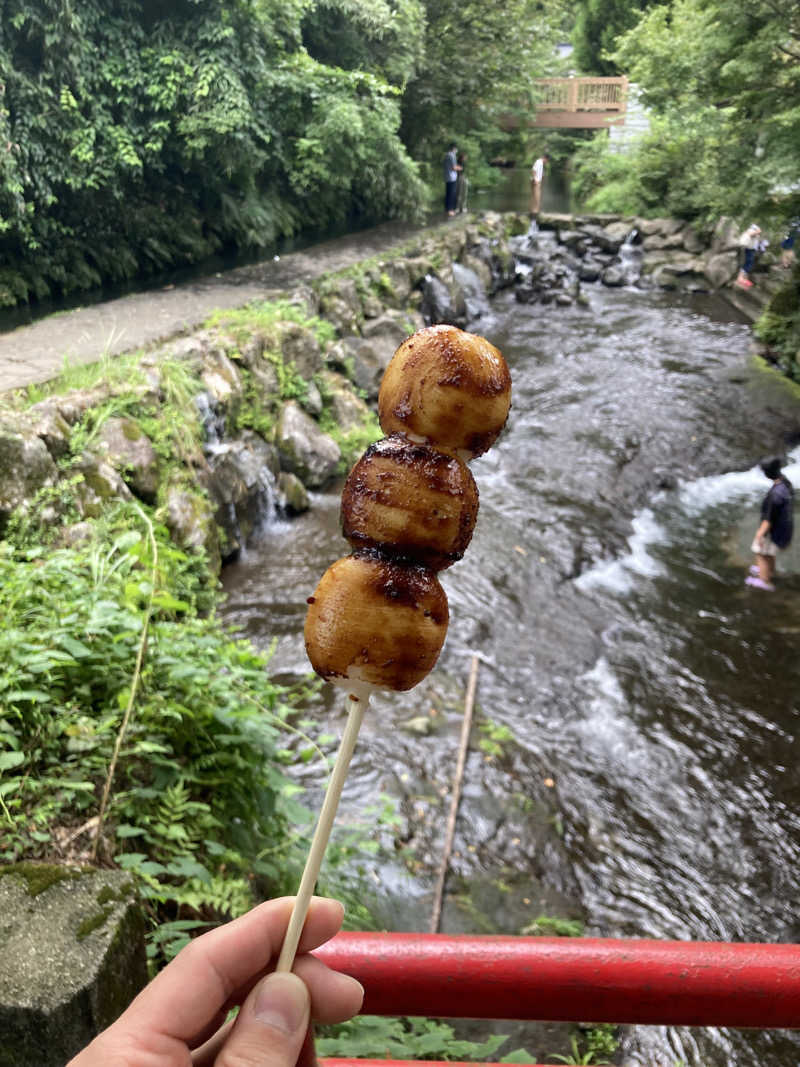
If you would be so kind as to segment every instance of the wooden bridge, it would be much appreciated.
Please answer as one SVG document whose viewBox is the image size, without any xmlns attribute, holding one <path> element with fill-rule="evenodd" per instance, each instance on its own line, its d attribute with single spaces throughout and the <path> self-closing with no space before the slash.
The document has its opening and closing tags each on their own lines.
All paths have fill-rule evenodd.
<svg viewBox="0 0 800 1067">
<path fill-rule="evenodd" d="M 509 129 L 522 125 L 540 128 L 607 128 L 611 125 L 624 125 L 628 90 L 628 79 L 624 77 L 570 77 L 537 79 L 535 83 L 538 93 L 535 117 L 524 118 L 516 115 L 503 116 L 502 128 Z"/>
</svg>

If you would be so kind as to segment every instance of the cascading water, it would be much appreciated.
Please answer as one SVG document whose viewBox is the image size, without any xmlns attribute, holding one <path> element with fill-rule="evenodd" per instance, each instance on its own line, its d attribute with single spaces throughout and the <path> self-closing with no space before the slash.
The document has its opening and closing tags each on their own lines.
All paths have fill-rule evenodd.
<svg viewBox="0 0 800 1067">
<path fill-rule="evenodd" d="M 469 756 L 442 929 L 518 933 L 543 912 L 582 919 L 587 936 L 796 941 L 799 933 L 795 902 L 800 891 L 800 703 L 800 597 L 800 544 L 783 556 L 775 594 L 744 586 L 761 498 L 769 485 L 753 466 L 763 454 L 794 448 L 788 474 L 800 486 L 798 397 L 787 381 L 750 363 L 747 328 L 714 298 L 587 285 L 588 306 L 520 305 L 508 291 L 495 300 L 478 328 L 507 355 L 515 382 L 512 415 L 498 445 L 472 465 L 482 502 L 475 537 L 465 559 L 442 575 L 452 611 L 448 639 L 430 685 L 378 699 L 365 725 L 347 785 L 342 818 L 360 821 L 381 790 L 397 797 L 419 869 L 388 858 L 372 872 L 387 924 L 399 929 L 425 929 L 437 856 L 444 834 L 446 792 L 458 735 L 458 699 L 472 653 L 481 655 L 476 732 Z M 227 570 L 225 619 L 265 648 L 277 637 L 273 668 L 281 678 L 303 677 L 309 669 L 301 640 L 306 597 L 327 565 L 348 550 L 338 530 L 338 490 L 314 496 L 312 511 L 292 523 L 277 523 L 243 563 Z M 800 1038 L 784 1033 L 636 1027 L 624 1032 L 624 1063 L 649 1067 L 783 1067 L 800 1059 Z M 478 745 L 482 723 L 506 727 L 516 741 L 492 759 Z M 326 693 L 313 710 L 322 731 L 340 732 L 339 708 Z M 515 1040 L 545 1060 L 553 1049 L 535 1028 Z M 324 768 L 315 763 L 299 775 L 316 797 Z"/>
</svg>

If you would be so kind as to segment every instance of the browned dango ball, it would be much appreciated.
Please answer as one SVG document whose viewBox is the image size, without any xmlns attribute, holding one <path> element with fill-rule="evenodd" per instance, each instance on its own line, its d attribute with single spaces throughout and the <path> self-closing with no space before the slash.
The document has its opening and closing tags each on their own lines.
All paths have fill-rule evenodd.
<svg viewBox="0 0 800 1067">
<path fill-rule="evenodd" d="M 436 663 L 447 632 L 449 613 L 446 595 L 435 575 L 427 568 L 402 565 L 374 553 L 358 552 L 336 562 L 326 571 L 308 602 L 305 630 L 306 650 L 314 670 L 323 677 L 352 691 L 372 687 L 397 691 L 408 691 L 424 678 Z"/>
<path fill-rule="evenodd" d="M 434 325 L 417 331 L 400 344 L 385 372 L 379 392 L 378 404 L 380 424 L 385 434 L 403 433 L 411 439 L 427 443 L 438 449 L 455 453 L 468 460 L 484 453 L 497 439 L 507 420 L 511 397 L 511 378 L 506 362 L 500 351 L 485 339 L 450 325 Z"/>
<path fill-rule="evenodd" d="M 471 472 L 461 459 L 426 445 L 412 442 L 396 433 L 371 445 L 349 473 L 342 495 L 341 515 L 343 535 L 355 549 L 377 549 L 384 555 L 426 566 L 438 572 L 461 559 L 472 537 L 478 511 L 478 490 Z"/>
</svg>

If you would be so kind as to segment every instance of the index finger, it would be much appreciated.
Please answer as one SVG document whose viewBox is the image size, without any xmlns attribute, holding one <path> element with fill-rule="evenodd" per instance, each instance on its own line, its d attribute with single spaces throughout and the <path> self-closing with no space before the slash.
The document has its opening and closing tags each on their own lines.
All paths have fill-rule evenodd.
<svg viewBox="0 0 800 1067">
<path fill-rule="evenodd" d="M 192 941 L 137 997 L 119 1020 L 125 1027 L 135 1026 L 186 1042 L 192 1041 L 225 1006 L 235 1001 L 238 990 L 252 985 L 252 979 L 266 969 L 281 947 L 295 898 L 287 897 L 263 903 L 244 915 Z M 337 900 L 313 897 L 298 948 L 299 952 L 307 952 L 328 940 L 340 929 L 344 910 Z"/>
</svg>

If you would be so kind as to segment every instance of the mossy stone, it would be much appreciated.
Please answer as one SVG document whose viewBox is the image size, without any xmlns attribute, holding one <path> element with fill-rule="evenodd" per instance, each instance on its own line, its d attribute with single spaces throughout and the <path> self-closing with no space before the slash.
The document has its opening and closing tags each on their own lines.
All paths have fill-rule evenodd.
<svg viewBox="0 0 800 1067">
<path fill-rule="evenodd" d="M 144 920 L 130 876 L 124 872 L 55 865 L 23 863 L 0 868 L 0 1044 L 0 1067 L 61 1067 L 123 1011 L 147 980 L 144 938 Z"/>
</svg>

